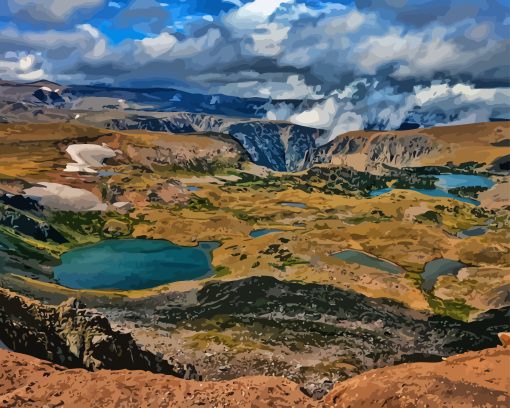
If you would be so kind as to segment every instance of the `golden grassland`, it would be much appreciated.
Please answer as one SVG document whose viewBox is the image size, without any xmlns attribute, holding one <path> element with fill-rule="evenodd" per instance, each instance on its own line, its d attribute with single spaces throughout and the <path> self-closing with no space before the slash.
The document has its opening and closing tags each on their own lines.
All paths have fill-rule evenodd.
<svg viewBox="0 0 510 408">
<path fill-rule="evenodd" d="M 212 262 L 218 274 L 201 280 L 173 283 L 150 289 L 134 291 L 78 291 L 23 276 L 3 276 L 13 288 L 28 288 L 49 295 L 120 299 L 149 297 L 168 291 L 188 290 L 212 279 L 230 280 L 257 275 L 269 275 L 288 280 L 326 284 L 353 290 L 371 297 L 391 298 L 416 309 L 443 311 L 444 302 L 454 302 L 467 309 L 459 315 L 493 306 L 510 271 L 510 245 L 508 228 L 493 225 L 482 237 L 456 238 L 456 232 L 491 221 L 501 215 L 473 213 L 473 205 L 446 198 L 431 197 L 409 190 L 395 190 L 374 198 L 351 197 L 292 189 L 276 192 L 248 187 L 240 189 L 228 187 L 216 174 L 203 175 L 191 170 L 162 167 L 156 171 L 142 172 L 130 163 L 134 159 L 141 161 L 152 153 L 153 144 L 171 150 L 186 162 L 205 155 L 210 160 L 224 160 L 224 141 L 200 135 L 177 135 L 141 132 L 115 132 L 71 124 L 0 125 L 0 182 L 7 183 L 13 179 L 25 182 L 52 181 L 86 189 L 101 197 L 105 190 L 114 185 L 124 187 L 123 197 L 136 207 L 127 217 L 134 222 L 129 236 L 168 240 L 181 245 L 196 245 L 200 241 L 219 241 L 222 245 L 213 252 Z M 502 137 L 499 129 L 508 130 L 510 125 L 498 123 L 419 130 L 445 143 L 454 144 L 461 161 L 475 160 L 486 163 L 502 152 L 489 144 Z M 110 168 L 119 173 L 108 178 L 63 173 L 62 169 L 69 160 L 64 151 L 70 142 L 108 143 L 110 147 L 122 150 L 123 154 Z M 439 278 L 434 294 L 421 291 L 419 275 L 427 262 L 440 257 L 458 260 L 472 266 L 466 278 L 447 276 Z M 349 263 L 330 255 L 345 249 L 357 249 L 392 262 L 404 268 L 406 273 L 393 275 L 375 268 Z M 170 179 L 176 184 L 171 193 L 175 200 L 171 202 L 149 202 L 146 193 L 167 184 Z M 41 249 L 58 254 L 72 246 L 96 241 L 101 237 L 81 237 L 77 234 L 72 244 Z M 229 160 L 221 167 L 222 171 L 240 158 L 233 142 L 227 151 Z M 201 190 L 189 192 L 177 182 L 189 183 L 191 174 L 200 184 Z M 282 230 L 256 238 L 250 236 L 251 231 L 265 228 Z M 419 218 L 429 210 L 441 215 L 441 223 Z M 444 164 L 447 156 L 430 159 L 429 164 Z M 282 202 L 304 203 L 306 208 L 283 206 Z M 27 244 L 37 244 L 25 237 Z"/>
</svg>

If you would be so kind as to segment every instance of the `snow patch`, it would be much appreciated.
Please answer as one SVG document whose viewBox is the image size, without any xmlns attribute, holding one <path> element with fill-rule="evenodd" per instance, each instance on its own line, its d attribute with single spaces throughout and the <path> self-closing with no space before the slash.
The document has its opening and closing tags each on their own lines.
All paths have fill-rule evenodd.
<svg viewBox="0 0 510 408">
<path fill-rule="evenodd" d="M 98 173 L 93 167 L 102 167 L 105 159 L 115 157 L 116 153 L 106 145 L 84 144 L 74 144 L 67 147 L 66 151 L 71 157 L 74 162 L 72 163 L 68 163 L 64 171 L 69 172 L 75 172 Z"/>
</svg>

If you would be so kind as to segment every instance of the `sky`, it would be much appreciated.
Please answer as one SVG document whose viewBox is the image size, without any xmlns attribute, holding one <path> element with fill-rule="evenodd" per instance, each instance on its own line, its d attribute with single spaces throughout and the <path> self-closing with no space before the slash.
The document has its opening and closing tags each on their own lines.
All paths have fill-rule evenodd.
<svg viewBox="0 0 510 408">
<path fill-rule="evenodd" d="M 412 115 L 423 125 L 429 123 L 467 123 L 508 116 L 510 69 L 510 9 L 507 1 L 490 0 L 207 0 L 1 0 L 8 5 L 0 10 L 0 79 L 29 81 L 46 79 L 65 84 L 99 84 L 130 87 L 171 87 L 192 92 L 266 98 L 270 100 L 267 110 L 267 118 L 288 120 L 337 132 L 365 127 L 396 128 Z M 298 105 L 284 102 L 289 99 L 299 101 Z"/>
</svg>

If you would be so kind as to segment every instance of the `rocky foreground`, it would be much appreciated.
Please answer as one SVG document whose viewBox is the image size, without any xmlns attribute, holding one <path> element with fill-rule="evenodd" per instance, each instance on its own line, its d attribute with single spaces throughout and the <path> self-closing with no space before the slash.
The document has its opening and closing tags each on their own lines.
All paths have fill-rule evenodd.
<svg viewBox="0 0 510 408">
<path fill-rule="evenodd" d="M 112 329 L 106 317 L 92 309 L 87 309 L 78 299 L 69 299 L 58 306 L 46 305 L 0 288 L 0 339 L 9 350 L 0 350 L 0 407 L 112 407 L 167 407 L 171 404 L 181 407 L 422 407 L 449 407 L 466 406 L 507 407 L 510 402 L 510 348 L 491 348 L 450 357 L 435 363 L 410 363 L 372 370 L 332 386 L 331 392 L 312 392 L 289 380 L 278 376 L 246 376 L 226 381 L 203 381 L 191 364 L 185 366 L 163 356 L 153 353 L 138 346 L 131 335 Z M 352 307 L 352 313 L 370 305 L 361 298 Z M 182 313 L 199 313 L 202 309 L 195 305 Z M 500 333 L 500 340 L 508 346 L 508 334 Z M 497 337 L 486 328 L 485 334 L 497 341 Z M 35 357 L 17 353 L 11 350 L 31 354 Z M 211 291 L 214 285 L 208 285 L 207 290 Z"/>
<path fill-rule="evenodd" d="M 91 309 L 87 309 L 79 300 L 71 298 L 55 307 L 42 304 L 4 289 L 0 289 L 0 341 L 12 350 L 29 354 L 73 368 L 84 368 L 89 370 L 108 369 L 116 370 L 120 369 L 143 370 L 175 376 L 188 379 L 201 379 L 192 364 L 184 365 L 142 349 L 136 344 L 130 333 L 113 330 L 105 317 Z"/>
<path fill-rule="evenodd" d="M 0 403 L 2 407 L 113 407 L 166 407 L 170 406 L 189 407 L 348 407 L 356 408 L 369 407 L 508 407 L 510 403 L 510 348 L 498 347 L 451 357 L 440 363 L 413 363 L 373 370 L 335 385 L 332 391 L 321 401 L 314 401 L 301 392 L 297 384 L 279 377 L 246 377 L 230 381 L 212 382 L 188 381 L 171 376 L 130 370 L 89 372 L 83 369 L 69 369 L 32 357 L 0 349 Z"/>
</svg>

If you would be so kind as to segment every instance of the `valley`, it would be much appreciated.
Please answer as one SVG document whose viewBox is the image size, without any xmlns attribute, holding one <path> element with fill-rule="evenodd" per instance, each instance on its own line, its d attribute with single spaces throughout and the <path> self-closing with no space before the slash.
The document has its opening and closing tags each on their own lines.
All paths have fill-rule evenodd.
<svg viewBox="0 0 510 408">
<path fill-rule="evenodd" d="M 57 105 L 34 100 L 32 89 L 15 95 L 22 102 L 4 101 L 0 129 L 0 284 L 6 289 L 53 306 L 73 297 L 103 314 L 115 329 L 128 330 L 136 343 L 150 352 L 192 363 L 206 380 L 229 380 L 248 375 L 280 375 L 318 392 L 365 371 L 404 362 L 433 361 L 459 353 L 497 346 L 497 333 L 509 330 L 510 278 L 508 147 L 510 123 L 498 122 L 398 131 L 358 131 L 345 133 L 322 145 L 320 130 L 260 118 L 226 117 L 207 112 L 170 112 L 128 108 L 97 107 L 97 98 L 64 91 Z M 2 84 L 4 100 L 11 84 Z M 6 347 L 17 348 L 0 336 Z"/>
</svg>

